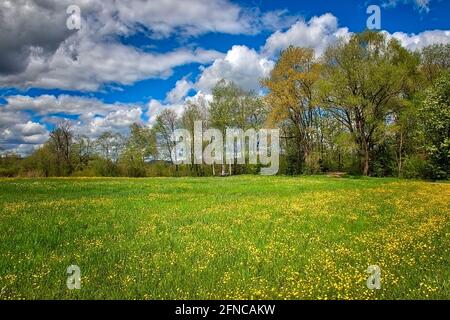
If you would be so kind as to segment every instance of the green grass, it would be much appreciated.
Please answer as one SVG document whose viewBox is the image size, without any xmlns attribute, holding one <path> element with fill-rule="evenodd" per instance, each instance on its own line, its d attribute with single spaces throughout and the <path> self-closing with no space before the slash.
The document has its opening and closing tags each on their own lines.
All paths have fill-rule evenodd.
<svg viewBox="0 0 450 320">
<path fill-rule="evenodd" d="M 354 179 L 319 177 L 271 177 L 246 176 L 226 178 L 71 179 L 0 179 L 0 299 L 272 299 L 450 299 L 450 239 L 449 234 L 450 184 L 386 179 Z M 66 286 L 66 268 L 73 263 L 81 268 L 81 290 L 68 290 Z M 366 286 L 368 265 L 380 265 L 382 290 L 369 290 Z"/>
</svg>

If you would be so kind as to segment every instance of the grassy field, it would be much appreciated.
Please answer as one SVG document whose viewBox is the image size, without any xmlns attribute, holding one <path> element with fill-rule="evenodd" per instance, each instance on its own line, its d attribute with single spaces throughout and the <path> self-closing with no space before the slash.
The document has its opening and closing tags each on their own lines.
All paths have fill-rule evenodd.
<svg viewBox="0 0 450 320">
<path fill-rule="evenodd" d="M 450 299 L 450 184 L 382 179 L 352 179 L 321 177 L 268 177 L 246 176 L 226 178 L 73 179 L 0 179 L 0 299 L 89 299 L 135 299 L 411 299 Z M 68 290 L 66 286 L 66 268 L 73 263 L 81 268 L 81 290 Z M 369 290 L 366 285 L 368 265 L 378 265 L 381 269 L 382 290 Z"/>
</svg>

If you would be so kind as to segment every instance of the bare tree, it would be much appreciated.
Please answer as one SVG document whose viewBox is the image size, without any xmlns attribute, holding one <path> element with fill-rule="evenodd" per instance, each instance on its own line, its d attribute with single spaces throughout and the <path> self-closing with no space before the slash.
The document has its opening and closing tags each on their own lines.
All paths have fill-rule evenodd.
<svg viewBox="0 0 450 320">
<path fill-rule="evenodd" d="M 97 139 L 95 143 L 98 151 L 102 157 L 106 160 L 111 161 L 117 163 L 120 154 L 124 146 L 124 137 L 119 133 L 113 133 L 110 131 L 106 131 L 100 135 Z"/>
<path fill-rule="evenodd" d="M 72 124 L 66 120 L 59 123 L 55 128 L 50 134 L 49 141 L 51 148 L 56 157 L 58 174 L 60 175 L 64 174 L 66 175 L 72 173 L 73 169 L 72 160 L 73 143 L 73 139 Z"/>
<path fill-rule="evenodd" d="M 189 131 L 192 138 L 195 134 L 195 121 L 201 121 L 202 125 L 202 131 L 207 125 L 207 117 L 208 119 L 206 104 L 205 100 L 197 103 L 188 102 L 181 117 L 181 126 L 185 129 Z M 192 142 L 191 147 L 191 154 L 194 155 L 194 164 L 191 165 L 191 170 L 195 169 L 196 174 L 200 174 L 203 175 L 203 165 L 196 164 L 197 160 L 197 156 L 195 152 L 194 144 Z M 212 166 L 213 170 L 214 173 L 214 166 Z"/>
<path fill-rule="evenodd" d="M 161 142 L 165 149 L 163 153 L 169 159 L 172 164 L 177 162 L 176 155 L 174 151 L 176 143 L 172 140 L 173 135 L 179 124 L 178 117 L 175 111 L 168 109 L 166 109 L 157 117 L 156 122 L 154 129 L 157 135 L 157 137 Z M 178 172 L 178 164 L 176 167 Z"/>
<path fill-rule="evenodd" d="M 90 138 L 85 135 L 77 135 L 74 140 L 74 146 L 73 148 L 76 155 L 77 165 L 82 166 L 80 167 L 86 166 L 89 164 L 89 160 L 90 160 L 93 154 L 94 148 L 94 144 L 92 140 Z"/>
</svg>

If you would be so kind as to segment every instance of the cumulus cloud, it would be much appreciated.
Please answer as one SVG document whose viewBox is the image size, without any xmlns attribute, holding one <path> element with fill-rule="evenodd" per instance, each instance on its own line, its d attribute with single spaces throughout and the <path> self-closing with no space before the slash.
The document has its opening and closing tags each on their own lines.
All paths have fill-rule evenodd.
<svg viewBox="0 0 450 320">
<path fill-rule="evenodd" d="M 140 80 L 154 78 L 165 78 L 171 75 L 174 67 L 191 63 L 209 63 L 221 56 L 217 51 L 209 50 L 182 48 L 164 53 L 155 53 L 143 51 L 118 41 L 117 36 L 128 36 L 138 32 L 153 38 L 162 38 L 171 36 L 188 37 L 210 32 L 216 32 L 232 34 L 254 34 L 263 29 L 270 29 L 282 26 L 294 17 L 287 15 L 287 11 L 278 11 L 262 13 L 257 10 L 240 6 L 228 0 L 160 0 L 144 1 L 138 0 L 118 1 L 70 0 L 53 1 L 49 0 L 5 0 L 0 2 L 0 23 L 2 31 L 0 38 L 0 86 L 26 88 L 32 87 L 90 91 L 95 91 L 107 84 L 128 85 Z M 81 30 L 71 32 L 66 26 L 67 15 L 66 8 L 70 5 L 78 5 L 81 9 Z"/>
<path fill-rule="evenodd" d="M 7 144 L 5 145 L 0 145 L 4 148 L 0 150 L 0 154 L 14 154 L 22 156 L 26 156 L 30 154 L 34 151 L 38 149 L 41 145 L 35 144 Z"/>
<path fill-rule="evenodd" d="M 11 75 L 0 79 L 0 85 L 29 88 L 29 87 L 52 88 L 86 91 L 96 91 L 104 84 L 113 83 L 128 85 L 140 80 L 154 78 L 166 78 L 170 76 L 174 67 L 190 63 L 206 63 L 222 55 L 215 51 L 181 49 L 165 54 L 155 54 L 145 53 L 133 48 L 116 44 L 95 45 L 94 43 L 85 43 L 80 46 L 77 60 L 67 59 L 64 48 L 59 49 L 50 61 L 45 61 L 40 57 L 33 58 L 25 72 L 19 75 Z"/>
<path fill-rule="evenodd" d="M 177 81 L 175 87 L 167 93 L 167 95 L 166 100 L 171 103 L 175 103 L 180 101 L 187 96 L 189 92 L 193 89 L 193 83 L 188 80 L 185 78 L 182 79 Z"/>
<path fill-rule="evenodd" d="M 163 110 L 167 109 L 175 111 L 180 117 L 188 103 L 192 103 L 200 105 L 206 105 L 212 101 L 212 96 L 210 93 L 206 93 L 199 91 L 193 96 L 186 96 L 174 102 L 170 102 L 167 98 L 163 101 L 153 99 L 149 100 L 147 112 L 146 114 L 148 118 L 148 125 L 151 126 L 155 123 L 157 117 Z"/>
<path fill-rule="evenodd" d="M 48 57 L 37 53 L 30 55 L 28 65 L 23 73 L 6 75 L 0 78 L 0 85 L 27 88 L 32 87 L 68 89 L 86 91 L 97 91 L 103 84 L 114 83 L 128 85 L 140 80 L 152 78 L 165 78 L 171 75 L 174 67 L 191 63 L 207 63 L 223 55 L 214 50 L 190 49 L 181 48 L 164 54 L 144 52 L 133 47 L 110 41 L 98 42 L 89 35 L 84 36 L 82 32 L 64 41 L 52 56 Z"/>
<path fill-rule="evenodd" d="M 5 151 L 10 152 L 20 146 L 20 155 L 26 150 L 32 150 L 34 145 L 40 145 L 48 139 L 48 131 L 45 126 L 37 122 L 33 122 L 27 114 L 17 111 L 11 110 L 7 110 L 3 107 L 0 107 L 0 144 Z M 31 147 L 24 147 L 28 145 Z"/>
<path fill-rule="evenodd" d="M 167 109 L 175 111 L 178 115 L 181 115 L 185 107 L 185 105 L 184 101 L 180 101 L 175 103 L 169 103 L 164 101 L 160 101 L 152 98 L 148 104 L 147 116 L 148 118 L 148 123 L 150 126 L 154 124 L 158 116 L 162 111 Z"/>
<path fill-rule="evenodd" d="M 413 51 L 419 49 L 421 49 L 425 47 L 433 44 L 440 43 L 446 44 L 450 43 L 450 31 L 446 30 L 434 30 L 432 31 L 425 31 L 418 34 L 408 34 L 401 32 L 396 32 L 392 34 L 385 32 L 388 37 L 392 37 L 398 39 L 403 46 L 408 49 Z"/>
<path fill-rule="evenodd" d="M 292 45 L 297 46 L 314 48 L 318 57 L 322 54 L 327 46 L 333 43 L 340 38 L 348 39 L 353 34 L 346 28 L 338 26 L 338 19 L 330 13 L 319 16 L 312 17 L 308 22 L 302 21 L 298 21 L 286 31 L 278 31 L 272 34 L 261 49 L 262 53 L 267 56 L 272 56 Z M 418 34 L 408 34 L 401 32 L 396 32 L 392 34 L 385 31 L 382 32 L 389 38 L 395 38 L 399 40 L 404 47 L 410 50 L 420 49 L 426 46 L 437 43 L 442 43 L 446 44 L 450 42 L 450 31 L 446 30 L 431 30 L 422 32 Z"/>
<path fill-rule="evenodd" d="M 349 38 L 351 35 L 347 28 L 339 28 L 337 18 L 331 14 L 328 13 L 321 16 L 315 16 L 306 22 L 302 20 L 295 22 L 287 31 L 277 31 L 270 36 L 266 41 L 265 45 L 260 49 L 260 52 L 242 45 L 236 45 L 231 48 L 224 57 L 218 58 L 209 66 L 205 68 L 201 66 L 201 73 L 198 79 L 194 85 L 195 89 L 202 92 L 209 93 L 216 83 L 222 79 L 232 81 L 242 88 L 246 90 L 260 91 L 260 79 L 268 77 L 275 64 L 274 59 L 277 53 L 291 45 L 315 48 L 317 55 L 322 54 L 326 47 L 340 38 Z"/>
<path fill-rule="evenodd" d="M 105 104 L 99 100 L 95 99 L 78 96 L 62 95 L 58 96 L 50 95 L 43 95 L 35 97 L 19 95 L 6 97 L 7 104 L 3 108 L 4 110 L 15 111 L 30 111 L 37 115 L 60 114 L 86 116 L 93 115 L 105 115 L 112 111 L 115 111 L 119 109 L 126 108 L 126 105 L 118 104 Z"/>
<path fill-rule="evenodd" d="M 226 0 L 186 0 L 182 1 L 170 0 L 155 0 L 143 2 L 143 1 L 131 0 L 133 1 L 118 1 L 115 3 L 118 14 L 118 18 L 126 24 L 134 26 L 142 25 L 148 28 L 154 37 L 167 37 L 176 32 L 179 32 L 184 35 L 196 35 L 208 32 L 217 32 L 233 34 L 250 33 L 254 31 L 252 25 L 252 18 L 250 12 L 231 2 Z"/>
<path fill-rule="evenodd" d="M 328 45 L 334 42 L 339 38 L 348 38 L 351 34 L 347 28 L 338 28 L 338 19 L 330 13 L 327 13 L 323 15 L 313 17 L 308 21 L 301 20 L 292 25 L 287 31 L 278 31 L 273 34 L 267 39 L 265 44 L 262 49 L 263 53 L 268 56 L 273 56 L 291 45 L 296 46 L 314 48 L 317 55 L 320 55 Z"/>
<path fill-rule="evenodd" d="M 131 108 L 113 111 L 103 116 L 97 115 L 93 117 L 81 117 L 80 120 L 75 122 L 74 126 L 74 130 L 76 133 L 85 135 L 91 138 L 96 138 L 104 132 L 109 131 L 116 133 L 126 134 L 128 131 L 131 124 L 136 123 L 142 123 L 142 118 L 143 110 L 139 107 L 129 107 Z"/>
<path fill-rule="evenodd" d="M 64 2 L 54 1 L 5 0 L 0 2 L 0 24 L 2 32 L 0 32 L 0 74 L 16 74 L 24 71 L 29 63 L 30 55 L 38 49 L 41 56 L 46 57 L 51 56 L 58 48 L 62 42 L 74 33 L 64 26 L 66 20 Z"/>
<path fill-rule="evenodd" d="M 20 148 L 20 154 L 24 154 L 26 150 L 30 151 L 45 142 L 48 138 L 49 131 L 43 123 L 56 124 L 66 119 L 72 122 L 75 134 L 85 135 L 91 138 L 95 138 L 106 131 L 111 131 L 126 134 L 131 123 L 143 123 L 142 117 L 145 107 L 131 104 L 106 104 L 99 100 L 85 97 L 62 95 L 58 96 L 46 95 L 35 97 L 17 95 L 6 97 L 6 104 L 0 107 L 0 146 L 10 152 Z M 32 120 L 30 114 L 40 119 L 38 123 Z M 24 145 L 31 145 L 26 149 Z"/>
<path fill-rule="evenodd" d="M 259 91 L 260 85 L 260 79 L 268 76 L 274 65 L 273 61 L 263 57 L 254 50 L 244 46 L 235 45 L 230 49 L 224 58 L 216 59 L 212 65 L 204 69 L 195 86 L 199 90 L 205 92 L 210 92 L 217 82 L 223 79 L 230 81 L 232 81 L 245 90 L 250 90 Z"/>
</svg>

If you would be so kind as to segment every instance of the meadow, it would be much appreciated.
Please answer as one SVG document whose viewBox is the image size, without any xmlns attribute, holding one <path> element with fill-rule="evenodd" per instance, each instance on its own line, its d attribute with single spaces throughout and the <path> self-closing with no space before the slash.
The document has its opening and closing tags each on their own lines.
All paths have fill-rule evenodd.
<svg viewBox="0 0 450 320">
<path fill-rule="evenodd" d="M 237 176 L 226 178 L 147 178 L 143 179 L 109 178 L 0 179 L 0 299 L 450 299 L 450 184 L 382 178 L 286 177 Z M 371 290 L 366 287 L 367 269 L 371 264 L 381 267 L 381 290 Z M 68 290 L 66 268 L 73 264 L 81 268 L 81 290 Z"/>
</svg>

